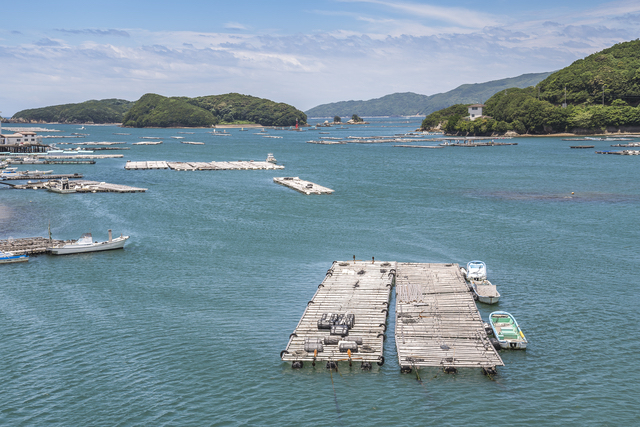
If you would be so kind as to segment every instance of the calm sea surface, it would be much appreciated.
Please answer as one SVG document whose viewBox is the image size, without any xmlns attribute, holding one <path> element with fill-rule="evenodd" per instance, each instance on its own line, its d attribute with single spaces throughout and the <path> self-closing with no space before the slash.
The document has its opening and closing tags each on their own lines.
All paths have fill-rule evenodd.
<svg viewBox="0 0 640 427">
<path fill-rule="evenodd" d="M 416 130 L 419 120 L 377 119 L 367 126 L 299 132 L 268 131 L 282 139 L 263 138 L 254 131 L 227 130 L 232 136 L 212 136 L 207 130 L 123 129 L 113 126 L 46 126 L 70 132 L 86 132 L 87 138 L 45 140 L 58 142 L 127 141 L 124 159 L 101 159 L 94 165 L 50 165 L 58 173 L 83 173 L 87 179 L 149 188 L 141 194 L 61 194 L 0 188 L 0 238 L 46 236 L 49 222 L 54 238 L 71 239 L 91 231 L 97 241 L 107 239 L 107 230 L 132 236 L 124 250 L 71 256 L 35 256 L 26 264 L 0 266 L 0 425 L 368 425 L 640 425 L 640 359 L 639 290 L 640 156 L 596 156 L 594 149 L 573 150 L 559 138 L 518 138 L 518 146 L 428 149 L 395 148 L 390 144 L 313 145 L 305 142 L 323 136 L 391 135 Z M 505 364 L 493 381 L 472 369 L 450 376 L 436 369 L 421 369 L 420 376 L 399 374 L 391 316 L 383 366 L 363 373 L 357 364 L 330 373 L 321 364 L 295 371 L 278 356 L 332 261 L 353 259 L 449 263 L 479 259 L 487 262 L 489 277 L 503 295 L 498 306 L 479 306 L 484 318 L 495 308 L 514 313 L 531 344 L 525 352 L 501 351 Z M 221 161 L 264 160 L 271 151 L 285 171 L 125 171 L 125 160 Z M 332 196 L 307 196 L 273 183 L 273 176 L 296 176 L 336 190 Z M 162 146 L 131 146 L 142 136 L 164 137 Z M 206 145 L 181 145 L 172 135 Z M 609 149 L 609 142 L 595 141 L 596 149 Z"/>
</svg>

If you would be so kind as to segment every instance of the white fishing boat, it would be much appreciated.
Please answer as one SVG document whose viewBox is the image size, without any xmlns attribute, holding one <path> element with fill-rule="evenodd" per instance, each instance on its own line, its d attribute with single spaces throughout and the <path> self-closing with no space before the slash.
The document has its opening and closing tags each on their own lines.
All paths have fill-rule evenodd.
<svg viewBox="0 0 640 427">
<path fill-rule="evenodd" d="M 268 153 L 268 155 L 266 159 L 266 162 L 275 163 L 273 164 L 277 163 L 277 161 L 275 157 L 274 157 L 272 153 Z"/>
<path fill-rule="evenodd" d="M 19 255 L 15 255 L 14 253 L 6 251 L 0 251 L 0 264 L 12 263 L 25 262 L 29 260 L 29 256 L 26 254 Z"/>
<path fill-rule="evenodd" d="M 481 261 L 471 261 L 467 263 L 466 270 L 466 278 L 470 281 L 474 280 L 478 281 L 485 280 L 487 277 L 486 264 Z"/>
<path fill-rule="evenodd" d="M 470 283 L 474 294 L 474 298 L 480 302 L 487 304 L 494 304 L 498 302 L 500 298 L 500 294 L 497 290 L 496 286 L 492 284 L 489 280 L 485 279 L 481 281 L 472 280 Z"/>
<path fill-rule="evenodd" d="M 45 186 L 48 191 L 61 194 L 65 194 L 76 193 L 79 186 L 69 182 L 68 178 L 63 178 L 59 180 L 52 180 L 48 182 Z"/>
<path fill-rule="evenodd" d="M 489 322 L 495 337 L 502 349 L 526 349 L 528 342 L 514 317 L 509 313 L 502 311 L 491 312 L 489 318 Z"/>
<path fill-rule="evenodd" d="M 93 242 L 91 233 L 85 233 L 77 242 L 49 248 L 48 249 L 52 254 L 57 255 L 83 253 L 119 249 L 123 248 L 125 243 L 129 236 L 112 237 L 112 231 L 108 229 L 109 237 L 108 241 L 98 242 L 99 241 Z"/>
</svg>

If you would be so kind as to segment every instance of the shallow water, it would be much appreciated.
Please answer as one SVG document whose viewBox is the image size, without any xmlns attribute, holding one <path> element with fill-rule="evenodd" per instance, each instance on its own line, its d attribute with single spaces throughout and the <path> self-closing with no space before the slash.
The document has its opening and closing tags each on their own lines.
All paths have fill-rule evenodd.
<svg viewBox="0 0 640 427">
<path fill-rule="evenodd" d="M 27 264 L 2 266 L 3 285 L 0 289 L 1 424 L 15 425 L 295 425 L 303 423 L 327 425 L 485 425 L 489 423 L 533 425 L 638 425 L 638 295 L 634 267 L 638 261 L 640 189 L 637 184 L 638 156 L 595 156 L 594 151 L 609 148 L 606 142 L 596 140 L 594 150 L 572 150 L 559 138 L 519 138 L 518 146 L 428 149 L 393 148 L 391 144 L 306 145 L 305 141 L 323 136 L 389 135 L 415 130 L 420 122 L 380 118 L 368 126 L 305 132 L 269 131 L 283 139 L 263 138 L 251 131 L 228 130 L 233 136 L 213 136 L 202 129 L 188 135 L 173 129 L 123 129 L 112 126 L 47 126 L 91 135 L 80 141 L 141 141 L 140 136 L 163 136 L 162 146 L 130 146 L 123 159 L 104 159 L 93 165 L 51 165 L 56 173 L 83 173 L 87 179 L 149 188 L 142 194 L 58 194 L 0 188 L 0 238 L 46 235 L 49 222 L 54 238 L 73 239 L 90 230 L 99 241 L 107 238 L 107 229 L 132 236 L 124 251 L 67 256 L 36 256 Z M 296 371 L 278 358 L 307 304 L 333 261 L 353 258 L 421 262 L 459 262 L 480 259 L 488 263 L 489 277 L 503 295 L 497 307 L 479 306 L 484 318 L 496 308 L 514 313 L 531 344 L 525 352 L 500 352 L 505 364 L 492 382 L 475 369 L 448 376 L 437 369 L 421 369 L 420 376 L 400 374 L 393 339 L 393 321 L 390 317 L 384 365 L 369 372 L 345 366 L 332 374 L 319 365 Z M 282 171 L 125 171 L 125 160 L 211 161 L 265 159 L 269 151 L 287 168 Z M 296 176 L 336 190 L 331 196 L 306 196 L 271 182 L 274 176 Z M 181 144 L 170 136 L 205 142 L 203 146 Z"/>
</svg>

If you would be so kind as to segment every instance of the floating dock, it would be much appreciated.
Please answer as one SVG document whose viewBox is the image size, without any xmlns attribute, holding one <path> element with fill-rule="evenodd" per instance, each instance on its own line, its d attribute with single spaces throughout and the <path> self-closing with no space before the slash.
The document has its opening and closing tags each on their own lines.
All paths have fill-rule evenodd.
<svg viewBox="0 0 640 427">
<path fill-rule="evenodd" d="M 458 368 L 482 368 L 486 374 L 495 374 L 497 366 L 505 365 L 490 341 L 468 285 L 462 275 L 458 264 L 434 264 L 398 263 L 396 279 L 396 318 L 395 335 L 399 364 L 402 372 L 406 373 L 421 367 L 438 367 L 449 373 L 456 372 Z"/>
<path fill-rule="evenodd" d="M 613 150 L 611 151 L 596 151 L 596 154 L 604 154 L 623 155 L 640 155 L 640 150 Z"/>
<path fill-rule="evenodd" d="M 440 145 L 436 146 L 432 146 L 418 145 L 395 145 L 392 147 L 411 148 L 418 148 L 437 149 L 443 148 L 445 147 Z"/>
<path fill-rule="evenodd" d="M 389 300 L 395 276 L 396 262 L 351 261 L 343 262 L 334 261 L 312 299 L 309 302 L 284 351 L 280 355 L 282 360 L 292 362 L 292 367 L 301 368 L 305 362 L 327 362 L 327 367 L 337 367 L 338 362 L 361 362 L 362 369 L 371 369 L 373 361 L 382 366 L 384 359 L 383 355 L 387 316 L 389 309 Z M 343 327 L 333 331 L 327 322 L 332 314 L 347 319 L 349 314 L 353 315 L 351 327 L 345 332 Z M 319 324 L 324 315 L 325 321 Z"/>
<path fill-rule="evenodd" d="M 308 181 L 302 180 L 298 177 L 274 177 L 273 180 L 276 183 L 287 187 L 295 190 L 299 192 L 307 195 L 316 194 L 331 194 L 335 191 L 329 188 L 318 185 Z"/>
<path fill-rule="evenodd" d="M 11 174 L 0 177 L 0 180 L 30 180 L 34 179 L 39 180 L 45 179 L 47 180 L 67 178 L 68 179 L 74 179 L 83 178 L 83 175 L 78 173 L 72 174 L 55 174 L 33 173 L 18 173 L 14 174 Z"/>
<path fill-rule="evenodd" d="M 48 248 L 54 246 L 67 244 L 77 242 L 74 240 L 58 240 L 52 239 L 52 240 L 41 237 L 34 237 L 30 238 L 23 238 L 0 240 L 0 251 L 9 251 L 17 255 L 28 254 L 28 255 L 35 254 L 46 253 Z"/>
<path fill-rule="evenodd" d="M 221 162 L 179 162 L 157 161 L 153 162 L 147 161 L 134 162 L 128 160 L 125 166 L 126 170 L 170 169 L 181 171 L 221 170 L 267 170 L 284 169 L 284 166 L 278 165 L 264 161 L 243 161 Z"/>
<path fill-rule="evenodd" d="M 112 184 L 104 182 L 81 180 L 70 180 L 69 184 L 73 186 L 80 187 L 76 189 L 76 193 L 103 193 L 107 192 L 114 193 L 131 193 L 146 192 L 147 188 L 140 188 L 116 184 Z M 13 187 L 17 189 L 46 189 L 51 185 L 49 181 L 38 181 L 36 182 L 31 182 L 21 185 L 14 185 Z"/>
</svg>

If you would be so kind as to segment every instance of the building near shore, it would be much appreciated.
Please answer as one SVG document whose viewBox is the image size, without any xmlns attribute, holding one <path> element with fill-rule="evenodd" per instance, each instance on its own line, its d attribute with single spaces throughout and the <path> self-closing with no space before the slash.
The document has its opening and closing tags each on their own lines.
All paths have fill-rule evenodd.
<svg viewBox="0 0 640 427">
<path fill-rule="evenodd" d="M 6 133 L 0 133 L 0 144 L 5 145 L 13 145 L 36 144 L 42 144 L 42 136 L 37 135 L 36 132 L 28 131 L 23 131 L 10 134 Z"/>
</svg>

